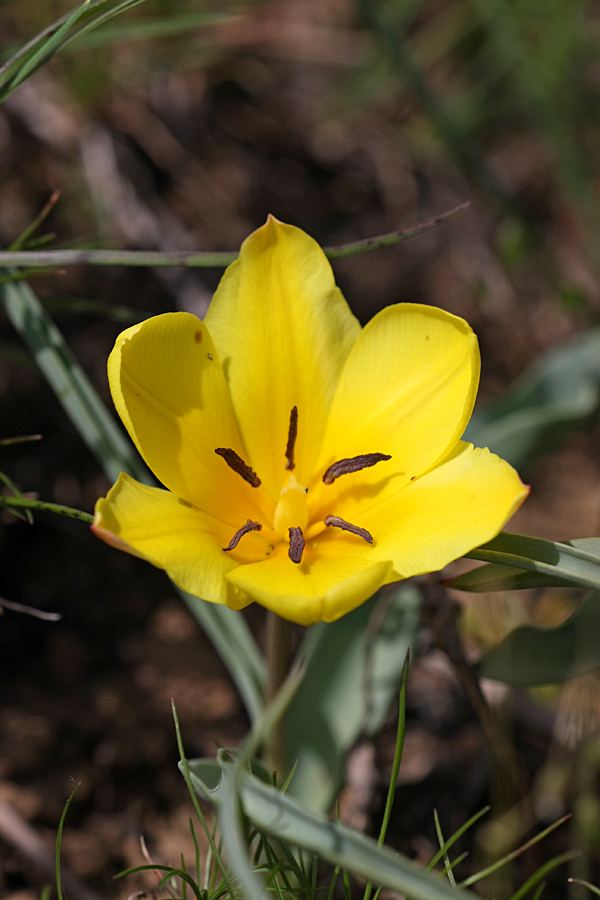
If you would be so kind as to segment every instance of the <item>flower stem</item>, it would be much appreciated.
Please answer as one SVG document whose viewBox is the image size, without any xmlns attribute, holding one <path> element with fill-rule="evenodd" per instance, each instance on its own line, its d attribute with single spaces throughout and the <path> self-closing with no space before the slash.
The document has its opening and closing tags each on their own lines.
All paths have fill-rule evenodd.
<svg viewBox="0 0 600 900">
<path fill-rule="evenodd" d="M 479 720 L 482 731 L 495 765 L 492 772 L 501 786 L 499 797 L 504 809 L 508 809 L 527 793 L 522 771 L 518 764 L 514 748 L 507 736 L 501 719 L 496 709 L 489 704 L 483 692 L 476 672 L 467 660 L 456 622 L 458 607 L 451 599 L 435 574 L 423 578 L 420 583 L 425 597 L 421 617 L 431 629 L 436 646 L 444 652 L 452 664 L 466 697 L 470 702 Z"/>
<path fill-rule="evenodd" d="M 8 496 L 0 495 L 0 509 L 13 509 L 17 508 L 51 512 L 91 524 L 93 521 L 93 516 L 86 512 L 54 503 L 42 501 L 30 498 L 17 496 Z"/>
<path fill-rule="evenodd" d="M 237 251 L 139 251 L 83 248 L 55 250 L 5 251 L 0 252 L 0 267 L 25 266 L 29 268 L 77 265 L 114 266 L 187 267 L 226 267 L 238 257 Z M 396 245 L 433 230 L 468 208 L 469 202 L 464 202 L 427 220 L 410 227 L 346 244 L 324 248 L 325 255 L 331 259 L 343 258 Z"/>
<path fill-rule="evenodd" d="M 267 612 L 266 654 L 267 666 L 266 703 L 269 704 L 277 694 L 289 672 L 291 653 L 291 623 L 271 611 Z M 272 731 L 267 752 L 268 764 L 284 778 L 286 771 L 285 744 L 285 723 L 284 718 L 280 718 L 276 723 Z"/>
</svg>

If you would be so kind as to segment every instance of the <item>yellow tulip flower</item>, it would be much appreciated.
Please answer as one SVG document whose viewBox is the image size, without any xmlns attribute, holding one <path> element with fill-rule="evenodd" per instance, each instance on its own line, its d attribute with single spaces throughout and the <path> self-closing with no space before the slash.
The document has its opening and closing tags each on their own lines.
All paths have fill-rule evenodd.
<svg viewBox="0 0 600 900">
<path fill-rule="evenodd" d="M 194 595 L 238 610 L 255 600 L 282 617 L 303 624 L 335 620 L 363 603 L 383 584 L 438 569 L 496 535 L 529 492 L 511 466 L 490 452 L 460 441 L 473 409 L 479 377 L 479 352 L 476 338 L 466 321 L 437 308 L 403 302 L 382 310 L 362 329 L 335 284 L 331 267 L 317 243 L 302 231 L 271 218 L 243 243 L 238 260 L 226 270 L 204 321 L 184 312 L 159 315 L 121 333 L 107 363 L 114 405 L 138 450 L 165 489 L 145 486 L 124 474 L 97 505 L 92 529 L 98 537 L 165 570 L 177 585 Z"/>
</svg>

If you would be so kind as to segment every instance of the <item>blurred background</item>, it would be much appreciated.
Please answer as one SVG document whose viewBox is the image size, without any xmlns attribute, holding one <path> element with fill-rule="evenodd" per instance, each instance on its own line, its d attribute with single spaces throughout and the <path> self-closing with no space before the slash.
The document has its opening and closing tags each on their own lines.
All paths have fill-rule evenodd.
<svg viewBox="0 0 600 900">
<path fill-rule="evenodd" d="M 500 409 L 497 442 L 514 433 L 501 422 L 523 402 L 513 384 L 524 372 L 538 392 L 524 403 L 548 413 L 541 431 L 531 415 L 520 420 L 530 440 L 501 447 L 532 486 L 532 495 L 510 529 L 556 540 L 597 535 L 600 525 L 599 403 L 600 341 L 582 354 L 580 340 L 596 341 L 600 306 L 600 7 L 580 0 L 458 0 L 282 0 L 234 4 L 188 0 L 148 0 L 75 42 L 17 90 L 0 106 L 0 243 L 7 247 L 29 225 L 56 189 L 61 194 L 44 227 L 57 235 L 52 246 L 232 251 L 269 213 L 303 228 L 324 245 L 335 245 L 416 224 L 467 200 L 471 208 L 436 230 L 401 245 L 333 263 L 336 277 L 352 308 L 363 323 L 385 305 L 406 300 L 433 304 L 467 318 L 479 336 L 482 353 L 481 408 Z M 189 801 L 179 776 L 169 698 L 176 700 L 190 757 L 238 743 L 249 724 L 237 695 L 216 655 L 162 573 L 98 543 L 81 524 L 39 515 L 33 527 L 5 513 L 0 520 L 0 597 L 63 614 L 58 624 L 7 612 L 0 622 L 0 795 L 51 844 L 73 778 L 82 782 L 65 826 L 64 857 L 71 870 L 103 896 L 127 896 L 133 888 L 111 881 L 118 869 L 140 863 L 140 832 L 157 855 L 174 863 L 189 846 Z M 431 649 L 424 631 L 409 701 L 409 731 L 391 843 L 411 856 L 426 860 L 436 846 L 433 806 L 449 834 L 489 799 L 487 755 L 478 726 L 443 655 Z M 107 403 L 106 358 L 119 331 L 146 316 L 182 308 L 203 316 L 221 273 L 218 269 L 71 268 L 30 282 Z M 43 441 L 1 449 L 0 468 L 25 492 L 89 511 L 109 485 L 7 319 L 0 311 L 0 437 L 40 433 Z M 591 673 L 558 690 L 511 694 L 497 684 L 489 693 L 495 703 L 510 705 L 515 738 L 528 778 L 546 780 L 538 815 L 542 823 L 583 802 L 574 838 L 592 859 L 600 842 L 600 813 L 595 795 L 599 764 L 590 761 L 583 787 L 576 763 L 599 722 L 598 679 Z M 521 621 L 555 624 L 574 606 L 571 592 L 462 597 L 466 647 L 475 656 Z M 393 721 L 374 748 L 363 744 L 352 757 L 345 800 L 349 819 L 367 827 L 377 820 L 393 750 Z M 71 7 L 62 0 L 4 0 L 0 6 L 0 52 L 5 59 Z M 33 900 L 46 877 L 7 841 L 0 845 L 0 895 Z M 558 379 L 534 375 L 553 371 L 556 348 L 567 357 Z M 262 640 L 262 611 L 250 608 L 247 619 Z"/>
</svg>

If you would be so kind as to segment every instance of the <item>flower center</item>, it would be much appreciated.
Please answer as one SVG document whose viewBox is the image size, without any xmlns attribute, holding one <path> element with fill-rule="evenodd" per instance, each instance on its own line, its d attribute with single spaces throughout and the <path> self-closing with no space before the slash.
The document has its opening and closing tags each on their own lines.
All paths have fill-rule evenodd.
<svg viewBox="0 0 600 900">
<path fill-rule="evenodd" d="M 289 557 L 292 562 L 297 564 L 301 563 L 305 545 L 304 535 L 310 520 L 307 498 L 308 489 L 299 484 L 293 472 L 282 489 L 275 511 L 273 523 L 273 530 L 282 541 L 289 543 Z M 331 465 L 323 475 L 322 480 L 326 485 L 330 485 L 340 476 L 357 472 L 391 458 L 388 454 L 376 452 L 364 454 L 354 457 L 341 459 Z M 215 453 L 223 458 L 227 465 L 238 474 L 254 488 L 258 488 L 261 484 L 260 478 L 241 458 L 234 450 L 226 448 L 216 448 Z M 326 527 L 333 527 L 360 537 L 369 544 L 373 544 L 373 538 L 367 530 L 334 515 L 327 515 L 323 522 Z M 295 406 L 291 411 L 285 456 L 287 460 L 286 471 L 295 469 L 295 446 L 298 428 L 298 410 Z M 249 519 L 233 536 L 228 546 L 222 549 L 226 552 L 234 550 L 243 536 L 249 532 L 262 530 L 262 524 Z"/>
<path fill-rule="evenodd" d="M 309 521 L 309 513 L 307 501 L 307 489 L 298 483 L 295 476 L 290 474 L 287 485 L 280 491 L 280 499 L 275 510 L 273 527 L 277 534 L 284 540 L 288 540 L 289 529 L 295 527 L 305 531 Z"/>
</svg>

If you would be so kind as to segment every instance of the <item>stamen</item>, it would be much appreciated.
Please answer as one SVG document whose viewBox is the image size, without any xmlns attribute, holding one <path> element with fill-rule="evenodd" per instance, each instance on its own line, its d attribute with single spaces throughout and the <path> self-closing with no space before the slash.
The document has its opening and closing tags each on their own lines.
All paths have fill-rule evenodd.
<svg viewBox="0 0 600 900">
<path fill-rule="evenodd" d="M 235 451 L 227 448 L 216 448 L 215 453 L 223 458 L 229 467 L 237 473 L 252 486 L 256 487 L 260 486 L 261 481 L 254 471 L 247 465 Z"/>
<path fill-rule="evenodd" d="M 297 436 L 298 414 L 297 406 L 294 406 L 290 414 L 288 438 L 285 454 L 288 461 L 286 467 L 287 470 L 293 470 L 295 466 L 294 453 L 295 444 Z"/>
<path fill-rule="evenodd" d="M 297 564 L 301 562 L 305 544 L 301 528 L 299 527 L 289 527 L 289 549 L 288 554 L 291 561 Z"/>
<path fill-rule="evenodd" d="M 369 453 L 350 458 L 345 458 L 336 462 L 329 467 L 324 474 L 322 479 L 325 484 L 329 485 L 333 483 L 335 479 L 342 475 L 356 472 L 369 467 L 373 466 L 380 461 L 385 461 L 391 459 L 391 456 L 383 453 Z"/>
<path fill-rule="evenodd" d="M 342 530 L 348 531 L 362 538 L 367 542 L 371 544 L 373 543 L 373 539 L 371 535 L 367 530 L 352 524 L 336 516 L 328 515 L 324 521 L 325 525 L 339 528 Z"/>
<path fill-rule="evenodd" d="M 254 522 L 248 519 L 246 523 L 235 533 L 227 547 L 222 549 L 225 551 L 230 551 L 236 548 L 241 538 L 246 534 L 252 531 L 258 531 L 262 529 L 262 525 L 258 522 Z"/>
</svg>

